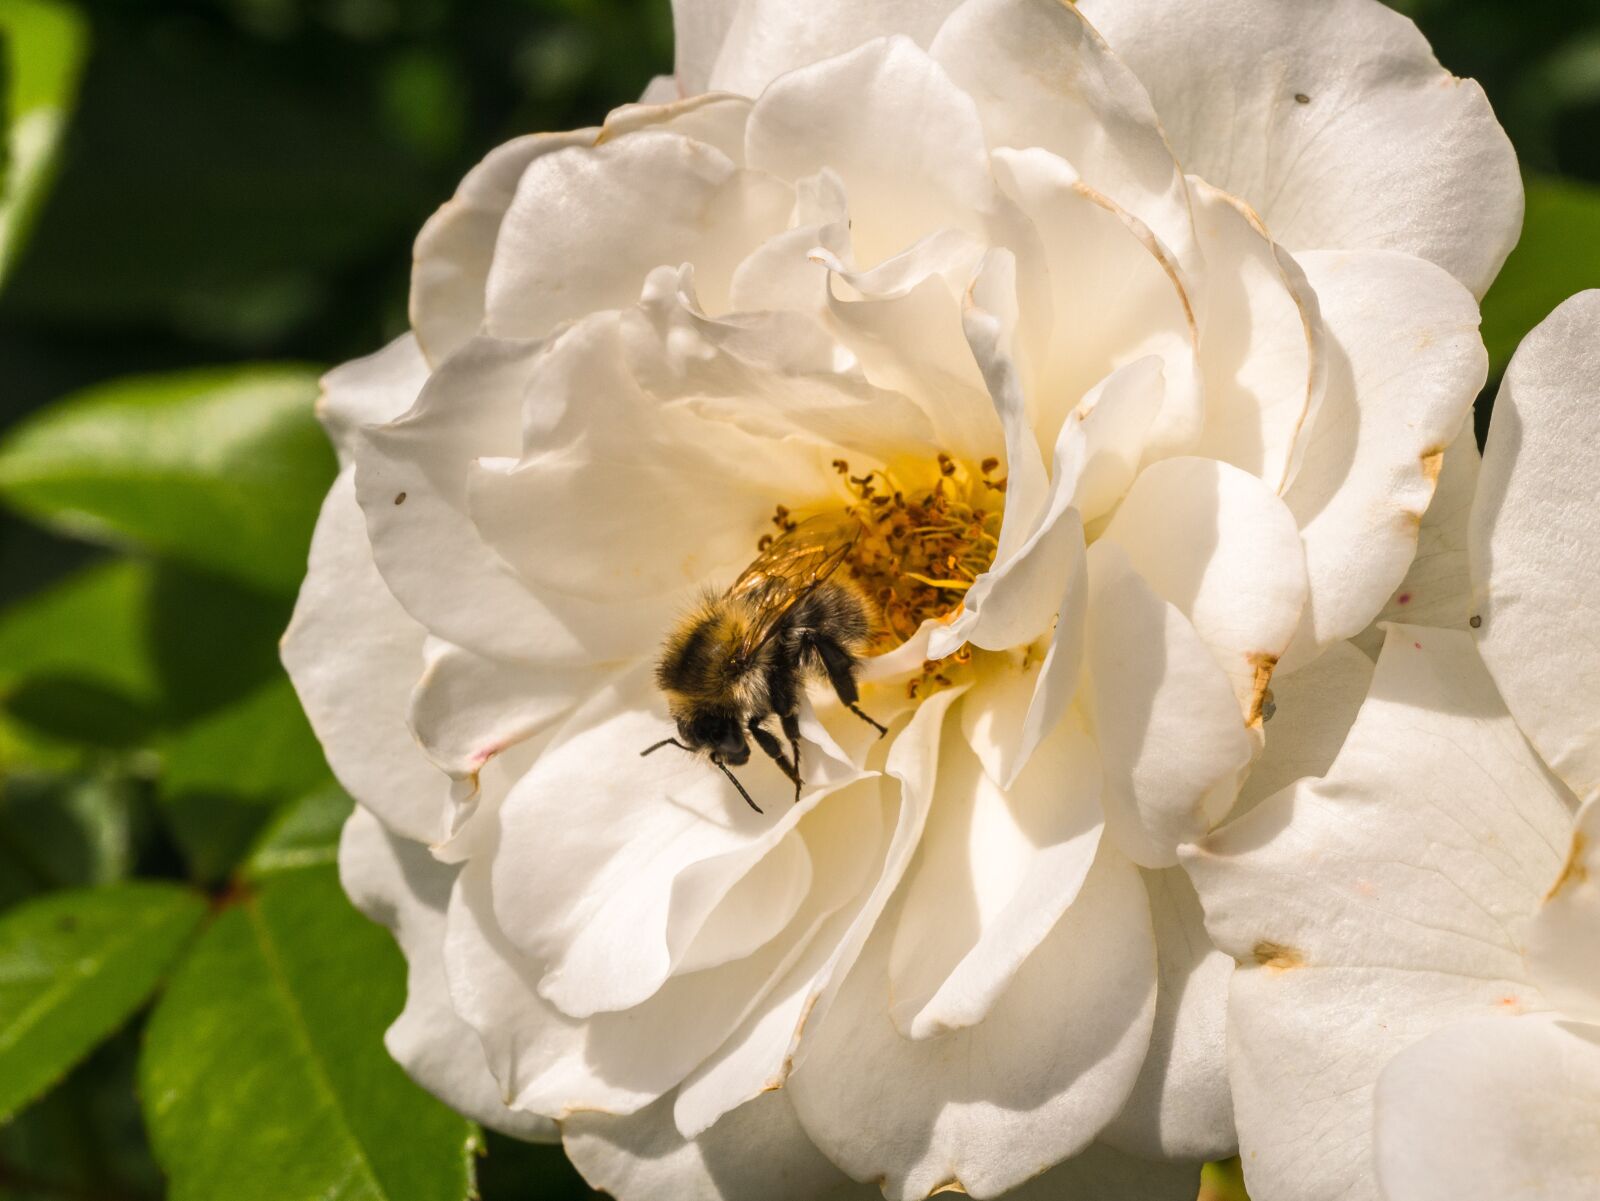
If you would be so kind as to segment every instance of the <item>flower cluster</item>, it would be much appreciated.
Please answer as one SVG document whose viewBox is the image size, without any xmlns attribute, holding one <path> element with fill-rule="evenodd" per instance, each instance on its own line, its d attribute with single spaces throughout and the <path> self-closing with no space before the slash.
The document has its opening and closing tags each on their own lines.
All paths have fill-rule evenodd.
<svg viewBox="0 0 1600 1201">
<path fill-rule="evenodd" d="M 1210 893 L 1224 850 L 1182 851 L 1299 776 L 1325 772 L 1367 690 L 1375 618 L 1466 622 L 1446 517 L 1475 462 L 1469 408 L 1487 373 L 1476 308 L 1521 225 L 1517 163 L 1479 88 L 1445 73 L 1411 23 L 1370 0 L 1333 0 L 1311 13 L 1284 0 L 921 0 L 895 5 L 679 0 L 677 72 L 593 129 L 521 138 L 485 158 L 417 238 L 408 335 L 326 377 L 322 413 L 344 468 L 325 504 L 283 656 L 336 774 L 359 802 L 340 855 L 354 901 L 393 929 L 410 962 L 409 1000 L 388 1045 L 421 1083 L 490 1127 L 560 1139 L 589 1181 L 621 1197 L 796 1197 L 882 1193 L 1193 1198 L 1195 1164 L 1238 1145 L 1225 1061 L 1227 999 L 1240 937 Z M 640 754 L 673 734 L 655 663 L 686 608 L 718 596 L 813 519 L 853 523 L 857 536 L 828 566 L 871 607 L 874 628 L 851 684 L 817 664 L 792 712 L 748 713 L 776 747 L 793 722 L 799 791 L 780 753 L 729 766 L 707 754 Z M 1276 972 L 1307 949 L 1287 933 L 1243 951 Z M 1241 1134 L 1276 1105 L 1240 1100 Z"/>
</svg>

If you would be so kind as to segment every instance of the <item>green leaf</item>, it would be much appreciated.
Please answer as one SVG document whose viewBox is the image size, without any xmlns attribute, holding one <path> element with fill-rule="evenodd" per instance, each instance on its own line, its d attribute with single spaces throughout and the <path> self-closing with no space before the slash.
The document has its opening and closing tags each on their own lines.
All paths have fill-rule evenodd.
<svg viewBox="0 0 1600 1201">
<path fill-rule="evenodd" d="M 336 471 L 332 452 L 313 415 L 317 374 L 300 366 L 254 366 L 124 379 L 70 397 L 19 425 L 0 446 L 0 495 L 21 511 L 60 530 L 94 540 L 137 545 L 268 590 L 292 592 L 303 575 L 310 536 L 321 500 Z"/>
<path fill-rule="evenodd" d="M 277 877 L 223 913 L 177 970 L 149 1023 L 141 1069 L 141 1096 L 154 1148 L 169 1177 L 171 1201 L 314 1201 L 462 1201 L 471 1194 L 477 1134 L 471 1124 L 411 1083 L 383 1048 L 383 1030 L 403 1006 L 405 967 L 387 933 L 359 916 L 344 897 L 332 868 L 313 868 Z"/>
<path fill-rule="evenodd" d="M 232 869 L 279 805 L 331 781 L 324 755 L 304 716 L 298 700 L 287 678 L 280 674 L 263 687 L 234 704 L 213 713 L 179 733 L 163 750 L 164 769 L 160 799 L 167 822 L 198 879 L 219 880 Z"/>
<path fill-rule="evenodd" d="M 48 1087 L 128 1017 L 157 985 L 163 972 L 205 914 L 205 903 L 197 895 L 175 886 L 143 882 L 92 890 L 56 893 L 8 911 L 0 919 L 0 1119 L 8 1117 Z"/>
<path fill-rule="evenodd" d="M 1521 239 L 1482 304 L 1484 339 L 1490 355 L 1492 373 L 1502 371 L 1521 340 L 1557 306 L 1575 292 L 1600 285 L 1600 188 L 1565 180 L 1533 177 L 1526 180 L 1527 212 Z"/>
<path fill-rule="evenodd" d="M 0 180 L 0 282 L 4 281 L 54 175 L 58 149 L 76 93 L 87 46 L 87 27 L 73 7 L 50 0 L 7 0 L 0 8 L 0 38 L 5 54 L 5 174 Z"/>
<path fill-rule="evenodd" d="M 47 889 L 108 884 L 126 877 L 132 863 L 136 826 L 134 819 L 135 782 L 116 774 L 66 775 L 27 771 L 10 773 L 0 780 L 0 908 Z"/>
<path fill-rule="evenodd" d="M 336 864 L 340 832 L 353 807 L 352 799 L 335 784 L 311 792 L 280 810 L 258 840 L 242 866 L 245 878 L 260 880 L 281 872 Z"/>
</svg>

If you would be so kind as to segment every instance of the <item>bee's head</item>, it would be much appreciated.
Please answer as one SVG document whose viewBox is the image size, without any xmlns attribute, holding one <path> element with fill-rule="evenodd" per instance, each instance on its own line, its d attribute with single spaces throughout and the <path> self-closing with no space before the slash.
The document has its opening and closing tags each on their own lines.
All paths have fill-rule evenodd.
<svg viewBox="0 0 1600 1201">
<path fill-rule="evenodd" d="M 690 748 L 711 753 L 723 762 L 732 766 L 742 765 L 750 759 L 750 749 L 742 728 L 735 714 L 722 710 L 701 709 L 678 716 L 677 723 L 679 737 Z"/>
</svg>

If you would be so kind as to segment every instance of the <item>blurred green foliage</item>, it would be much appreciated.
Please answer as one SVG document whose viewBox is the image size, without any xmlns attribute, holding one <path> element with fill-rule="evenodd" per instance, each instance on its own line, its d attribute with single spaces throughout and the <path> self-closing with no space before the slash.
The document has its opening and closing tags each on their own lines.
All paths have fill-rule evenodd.
<svg viewBox="0 0 1600 1201">
<path fill-rule="evenodd" d="M 339 827 L 352 804 L 333 781 L 276 660 L 319 501 L 335 467 L 310 409 L 321 368 L 371 350 L 404 328 L 410 239 L 475 159 L 516 133 L 590 124 L 671 64 L 668 0 L 0 0 L 0 88 L 6 125 L 0 183 L 0 842 L 0 1200 L 321 1196 L 359 1176 L 366 1197 L 462 1198 L 474 1173 L 485 1201 L 590 1195 L 558 1151 L 479 1133 L 404 1080 L 380 1042 L 403 997 L 404 966 L 391 941 L 345 903 L 333 873 Z M 1524 332 L 1570 292 L 1600 280 L 1600 9 L 1563 0 L 1396 0 L 1426 31 L 1447 66 L 1483 81 L 1531 177 L 1526 237 L 1485 304 L 1485 333 L 1497 373 Z M 1206 1201 L 1239 1201 L 1238 1162 L 1207 1168 Z"/>
</svg>

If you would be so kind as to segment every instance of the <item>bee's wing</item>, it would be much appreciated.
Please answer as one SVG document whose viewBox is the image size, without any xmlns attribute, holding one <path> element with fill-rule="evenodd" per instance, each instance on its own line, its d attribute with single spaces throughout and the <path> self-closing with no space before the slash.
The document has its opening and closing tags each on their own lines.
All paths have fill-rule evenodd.
<svg viewBox="0 0 1600 1201">
<path fill-rule="evenodd" d="M 756 614 L 739 646 L 740 657 L 750 658 L 771 638 L 784 614 L 841 566 L 863 530 L 860 521 L 848 512 L 809 518 L 775 541 L 753 561 L 729 589 L 728 598 L 747 601 Z"/>
</svg>

